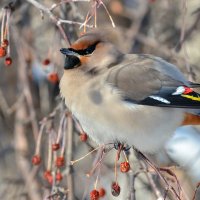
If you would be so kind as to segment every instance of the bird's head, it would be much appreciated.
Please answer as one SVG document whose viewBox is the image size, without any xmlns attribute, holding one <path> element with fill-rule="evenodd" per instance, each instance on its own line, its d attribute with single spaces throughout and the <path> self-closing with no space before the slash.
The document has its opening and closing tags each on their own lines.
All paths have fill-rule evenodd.
<svg viewBox="0 0 200 200">
<path fill-rule="evenodd" d="M 115 38 L 107 31 L 96 29 L 92 31 L 87 33 L 82 36 L 69 47 L 71 48 L 62 48 L 60 51 L 66 56 L 64 68 L 67 70 L 79 67 L 86 68 L 91 70 L 95 68 L 99 69 L 108 68 L 116 64 L 123 55 L 113 44 L 112 41 Z"/>
</svg>

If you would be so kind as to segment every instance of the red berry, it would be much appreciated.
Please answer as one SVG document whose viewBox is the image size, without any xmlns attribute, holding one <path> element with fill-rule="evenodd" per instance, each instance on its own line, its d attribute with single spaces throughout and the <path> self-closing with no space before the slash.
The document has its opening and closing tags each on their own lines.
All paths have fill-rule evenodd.
<svg viewBox="0 0 200 200">
<path fill-rule="evenodd" d="M 52 185 L 53 183 L 53 176 L 50 174 L 51 175 L 47 176 L 47 181 L 50 182 L 48 183 Z"/>
<path fill-rule="evenodd" d="M 122 162 L 120 165 L 120 171 L 124 173 L 128 172 L 130 169 L 130 164 L 127 162 Z"/>
<path fill-rule="evenodd" d="M 51 171 L 50 170 L 46 170 L 43 175 L 45 179 L 48 179 L 49 176 L 51 176 Z"/>
<path fill-rule="evenodd" d="M 41 157 L 38 155 L 34 155 L 32 158 L 32 164 L 35 165 L 39 165 L 41 162 Z"/>
<path fill-rule="evenodd" d="M 7 53 L 5 48 L 1 46 L 0 47 L 0 57 L 4 57 Z"/>
<path fill-rule="evenodd" d="M 99 197 L 104 197 L 106 192 L 104 188 L 100 188 L 98 191 L 99 193 Z"/>
<path fill-rule="evenodd" d="M 56 179 L 59 183 L 63 178 L 63 177 L 60 171 L 59 170 L 56 174 Z"/>
<path fill-rule="evenodd" d="M 57 167 L 61 167 L 64 166 L 65 162 L 64 157 L 62 156 L 58 157 L 57 157 L 56 161 L 56 165 Z"/>
<path fill-rule="evenodd" d="M 53 72 L 53 73 L 48 74 L 47 78 L 51 83 L 56 84 L 58 82 L 59 78 L 57 73 Z"/>
<path fill-rule="evenodd" d="M 112 195 L 115 196 L 119 196 L 120 192 L 120 185 L 119 187 L 118 183 L 114 182 L 113 184 L 112 182 Z"/>
<path fill-rule="evenodd" d="M 59 143 L 56 143 L 52 144 L 52 149 L 53 151 L 57 151 L 60 147 L 60 144 Z"/>
<path fill-rule="evenodd" d="M 88 137 L 86 133 L 81 133 L 80 135 L 80 139 L 83 143 L 84 142 L 86 141 Z"/>
<path fill-rule="evenodd" d="M 10 57 L 6 57 L 5 60 L 5 65 L 7 65 L 7 66 L 12 64 L 12 58 Z"/>
<path fill-rule="evenodd" d="M 44 177 L 48 182 L 50 184 L 54 183 L 53 182 L 53 177 L 50 170 L 46 170 L 44 173 Z"/>
<path fill-rule="evenodd" d="M 48 59 L 44 59 L 46 60 L 43 60 L 42 64 L 43 62 L 43 65 L 49 65 L 50 64 L 50 60 Z"/>
<path fill-rule="evenodd" d="M 4 39 L 2 43 L 2 47 L 7 47 L 9 45 L 9 41 L 6 39 Z"/>
<path fill-rule="evenodd" d="M 99 198 L 99 192 L 96 190 L 92 190 L 90 193 L 90 200 L 98 200 Z"/>
</svg>

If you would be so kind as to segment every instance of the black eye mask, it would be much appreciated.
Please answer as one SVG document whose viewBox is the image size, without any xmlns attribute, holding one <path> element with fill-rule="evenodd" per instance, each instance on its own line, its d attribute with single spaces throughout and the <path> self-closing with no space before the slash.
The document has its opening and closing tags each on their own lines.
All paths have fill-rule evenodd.
<svg viewBox="0 0 200 200">
<path fill-rule="evenodd" d="M 72 48 L 69 48 L 69 50 L 74 52 L 80 55 L 85 56 L 83 55 L 88 55 L 92 54 L 96 47 L 96 45 L 100 42 L 96 42 L 96 43 L 92 45 L 85 49 L 81 50 L 76 50 Z"/>
</svg>

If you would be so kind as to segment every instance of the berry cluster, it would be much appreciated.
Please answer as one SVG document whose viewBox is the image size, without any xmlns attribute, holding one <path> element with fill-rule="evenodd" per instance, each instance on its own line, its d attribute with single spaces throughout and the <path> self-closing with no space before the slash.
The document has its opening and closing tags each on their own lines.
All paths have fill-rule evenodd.
<svg viewBox="0 0 200 200">
<path fill-rule="evenodd" d="M 120 194 L 121 189 L 117 180 L 117 161 L 119 160 L 121 152 L 122 152 L 123 150 L 126 161 L 120 163 L 120 171 L 123 173 L 127 173 L 130 169 L 130 165 L 128 161 L 128 159 L 126 155 L 124 145 L 122 144 L 117 144 L 117 152 L 115 162 L 115 181 L 112 183 L 111 188 L 111 192 L 114 197 L 119 196 Z M 90 200 L 97 200 L 105 195 L 105 190 L 102 188 L 98 190 L 95 189 L 90 192 Z M 98 181 L 98 178 L 97 179 Z M 97 181 L 96 182 L 97 184 Z"/>
<path fill-rule="evenodd" d="M 65 160 L 63 156 L 58 156 L 55 161 L 55 163 L 54 163 L 57 168 L 57 171 L 55 176 L 55 180 L 58 182 L 60 182 L 63 178 L 62 174 L 59 168 L 63 167 L 65 164 Z M 53 184 L 53 176 L 51 170 L 47 169 L 44 173 L 44 178 L 49 184 Z M 41 155 L 35 154 L 32 158 L 32 164 L 35 165 L 40 165 L 42 160 L 40 156 Z M 58 151 L 60 149 L 60 145 L 59 143 L 55 143 L 53 144 L 52 145 L 52 151 Z M 50 168 L 49 166 L 48 168 Z"/>
<path fill-rule="evenodd" d="M 51 171 L 50 170 L 46 170 L 44 173 L 44 179 L 47 180 L 48 183 L 52 185 L 53 183 L 53 176 Z M 55 180 L 58 182 L 60 182 L 63 178 L 62 174 L 58 169 L 55 176 Z"/>
<path fill-rule="evenodd" d="M 98 190 L 95 189 L 90 192 L 90 200 L 99 200 L 99 198 L 104 197 L 106 193 L 105 189 L 103 188 L 101 188 Z"/>
<path fill-rule="evenodd" d="M 71 115 L 67 113 L 63 113 L 63 117 L 61 119 L 60 126 L 58 130 L 58 134 L 53 128 L 53 124 L 47 131 L 49 135 L 49 139 L 48 164 L 43 176 L 46 181 L 51 185 L 62 181 L 63 177 L 61 170 L 65 165 L 64 151 L 65 145 L 65 140 L 66 136 L 64 135 L 66 131 L 64 127 L 66 128 L 66 124 L 68 117 L 71 117 Z M 123 173 L 127 173 L 130 169 L 130 165 L 125 151 L 127 151 L 123 144 L 119 144 L 115 146 L 117 150 L 115 162 L 115 180 L 111 186 L 111 194 L 114 196 L 119 196 L 121 189 L 119 184 L 117 180 L 117 161 L 119 161 L 120 156 L 123 151 L 125 157 L 125 161 L 120 163 L 120 171 Z M 41 142 L 42 135 L 44 128 L 43 123 L 40 130 L 40 134 L 37 142 L 35 154 L 32 159 L 32 165 L 40 165 L 42 161 L 39 151 Z M 104 188 L 101 188 L 97 190 L 98 176 L 97 177 L 95 187 L 95 189 L 90 192 L 90 200 L 98 200 L 105 196 L 106 192 Z M 75 126 L 80 133 L 80 140 L 84 142 L 87 140 L 87 135 L 80 126 L 75 119 Z M 96 148 L 84 156 L 78 159 L 70 162 L 72 165 L 77 162 L 83 159 L 91 153 L 97 150 L 99 148 Z M 103 155 L 100 160 L 94 168 L 90 171 L 89 176 L 92 175 L 96 168 L 101 166 L 101 162 L 103 159 Z M 52 116 L 48 119 L 52 120 Z M 45 118 L 45 123 L 47 120 Z M 50 169 L 54 169 L 53 171 Z M 105 153 L 104 151 L 101 152 Z"/>
<path fill-rule="evenodd" d="M 65 133 L 67 132 L 62 130 L 62 129 L 66 122 L 66 113 L 63 113 L 62 122 L 60 125 L 59 129 L 58 134 L 57 134 L 52 125 L 49 129 L 46 130 L 48 134 L 49 138 L 49 144 L 47 161 L 47 166 L 45 171 L 44 172 L 44 179 L 50 184 L 59 183 L 63 178 L 62 172 L 61 171 L 62 169 L 65 165 L 64 151 L 65 147 Z M 40 155 L 40 148 L 42 137 L 43 131 L 44 133 L 44 128 L 47 123 L 45 122 L 49 121 L 45 119 L 42 125 L 41 125 L 39 134 L 36 146 L 35 154 L 32 158 L 32 164 L 37 166 L 41 164 L 42 163 L 42 159 Z M 52 115 L 49 119 L 51 124 L 52 122 Z"/>
</svg>

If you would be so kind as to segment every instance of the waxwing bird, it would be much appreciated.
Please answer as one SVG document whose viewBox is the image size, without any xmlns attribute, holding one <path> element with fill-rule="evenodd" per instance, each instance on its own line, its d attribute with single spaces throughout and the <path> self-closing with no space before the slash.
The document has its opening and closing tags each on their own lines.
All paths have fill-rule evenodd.
<svg viewBox="0 0 200 200">
<path fill-rule="evenodd" d="M 94 30 L 82 36 L 68 48 L 63 48 L 60 50 L 65 56 L 64 73 L 60 82 L 60 90 L 67 106 L 78 120 L 87 134 L 99 144 L 115 143 L 117 141 L 133 146 L 139 150 L 144 152 L 153 153 L 159 150 L 174 132 L 184 121 L 185 112 L 190 112 L 191 109 L 200 109 L 200 95 L 193 90 L 193 87 L 199 87 L 200 85 L 192 83 L 186 80 L 184 76 L 177 67 L 158 57 L 150 55 L 122 54 L 110 41 L 111 36 L 104 31 Z"/>
</svg>

